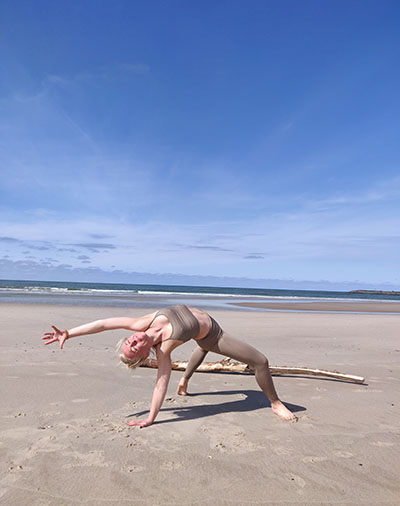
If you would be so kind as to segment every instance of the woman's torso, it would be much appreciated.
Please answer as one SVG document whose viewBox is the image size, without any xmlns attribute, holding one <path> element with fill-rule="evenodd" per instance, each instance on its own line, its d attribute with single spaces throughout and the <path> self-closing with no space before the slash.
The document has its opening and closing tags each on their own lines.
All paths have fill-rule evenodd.
<svg viewBox="0 0 400 506">
<path fill-rule="evenodd" d="M 171 339 L 178 341 L 185 342 L 191 339 L 198 340 L 204 338 L 208 333 L 211 327 L 211 320 L 209 315 L 202 310 L 184 305 L 178 305 L 163 308 L 157 312 L 149 327 L 156 331 L 157 327 L 162 335 L 162 342 Z"/>
</svg>

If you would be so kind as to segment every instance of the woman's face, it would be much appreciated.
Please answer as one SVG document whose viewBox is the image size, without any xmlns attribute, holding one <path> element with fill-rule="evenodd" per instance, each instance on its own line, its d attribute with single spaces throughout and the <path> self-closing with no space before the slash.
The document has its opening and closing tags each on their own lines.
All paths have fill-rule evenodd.
<svg viewBox="0 0 400 506">
<path fill-rule="evenodd" d="M 137 358 L 141 358 L 148 355 L 150 346 L 149 345 L 149 338 L 146 333 L 142 332 L 138 332 L 127 338 L 121 348 L 121 350 L 125 356 L 129 359 L 133 360 Z"/>
</svg>

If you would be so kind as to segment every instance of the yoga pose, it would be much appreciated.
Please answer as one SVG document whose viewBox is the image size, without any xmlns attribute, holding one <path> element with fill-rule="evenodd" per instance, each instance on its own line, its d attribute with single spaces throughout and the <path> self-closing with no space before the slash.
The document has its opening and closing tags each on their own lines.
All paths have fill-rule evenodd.
<svg viewBox="0 0 400 506">
<path fill-rule="evenodd" d="M 128 338 L 120 341 L 119 348 L 121 361 L 131 369 L 141 365 L 148 357 L 152 348 L 155 350 L 158 367 L 158 372 L 149 415 L 145 420 L 133 420 L 127 425 L 145 427 L 151 425 L 158 414 L 166 394 L 171 372 L 171 353 L 174 349 L 190 339 L 194 339 L 198 345 L 192 354 L 187 368 L 178 386 L 178 395 L 187 395 L 188 380 L 210 350 L 248 364 L 254 368 L 256 380 L 261 389 L 270 400 L 272 411 L 284 420 L 296 420 L 295 416 L 278 398 L 270 373 L 267 358 L 252 346 L 227 334 L 212 317 L 202 310 L 184 305 L 167 307 L 139 318 L 121 317 L 99 320 L 67 330 L 60 330 L 52 325 L 54 332 L 45 333 L 42 339 L 48 344 L 58 342 L 61 349 L 67 339 L 108 330 L 121 329 L 131 330 L 136 332 Z"/>
</svg>

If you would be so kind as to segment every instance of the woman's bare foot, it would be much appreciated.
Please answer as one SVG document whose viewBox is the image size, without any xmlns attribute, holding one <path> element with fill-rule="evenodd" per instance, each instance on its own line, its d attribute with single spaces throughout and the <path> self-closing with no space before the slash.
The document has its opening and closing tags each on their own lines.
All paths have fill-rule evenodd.
<svg viewBox="0 0 400 506">
<path fill-rule="evenodd" d="M 299 419 L 279 400 L 276 401 L 271 403 L 271 405 L 272 411 L 282 419 L 286 421 L 296 421 Z"/>
<path fill-rule="evenodd" d="M 187 389 L 188 381 L 187 379 L 183 377 L 180 381 L 178 385 L 177 393 L 178 395 L 187 396 Z"/>
</svg>

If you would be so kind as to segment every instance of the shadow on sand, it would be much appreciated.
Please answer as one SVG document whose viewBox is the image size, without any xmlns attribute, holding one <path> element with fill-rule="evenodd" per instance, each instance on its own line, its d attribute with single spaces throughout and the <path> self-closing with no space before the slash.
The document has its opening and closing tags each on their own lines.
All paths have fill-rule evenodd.
<svg viewBox="0 0 400 506">
<path fill-rule="evenodd" d="M 267 407 L 270 407 L 270 403 L 263 392 L 254 390 L 231 390 L 229 391 L 223 391 L 189 394 L 186 398 L 192 398 L 204 395 L 210 396 L 215 395 L 219 396 L 236 395 L 241 395 L 243 398 L 237 400 L 219 403 L 220 404 L 204 404 L 200 405 L 167 407 L 161 409 L 160 412 L 171 412 L 175 417 L 166 420 L 156 421 L 153 424 L 159 424 L 175 422 L 182 420 L 188 420 L 208 417 L 222 413 L 237 412 L 248 412 L 253 411 Z M 285 405 L 293 412 L 306 411 L 305 407 L 285 402 Z M 149 410 L 139 412 L 128 415 L 127 418 L 134 417 L 142 417 L 148 414 Z"/>
</svg>

